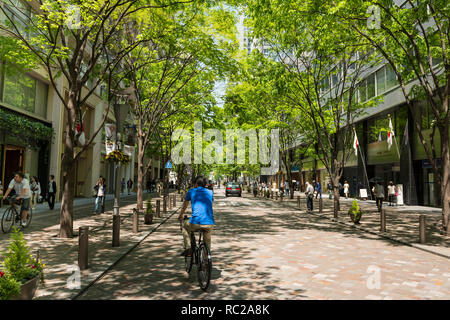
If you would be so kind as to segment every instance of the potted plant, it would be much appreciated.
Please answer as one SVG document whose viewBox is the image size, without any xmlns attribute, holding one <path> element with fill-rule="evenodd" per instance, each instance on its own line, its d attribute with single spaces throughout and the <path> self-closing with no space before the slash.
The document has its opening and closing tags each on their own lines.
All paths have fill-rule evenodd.
<svg viewBox="0 0 450 320">
<path fill-rule="evenodd" d="M 41 261 L 31 255 L 26 241 L 23 237 L 23 234 L 14 228 L 11 238 L 10 244 L 2 254 L 3 260 L 2 265 L 4 269 L 0 273 L 0 300 L 30 300 L 34 297 L 39 281 L 43 282 L 43 270 L 45 266 Z"/>
<path fill-rule="evenodd" d="M 355 198 L 352 203 L 352 207 L 349 209 L 348 213 L 353 223 L 358 224 L 362 216 L 363 212 L 359 206 L 357 201 Z"/>
<path fill-rule="evenodd" d="M 144 220 L 145 220 L 145 224 L 149 224 L 148 225 L 152 224 L 153 218 L 153 213 L 152 204 L 150 196 L 149 196 L 146 201 L 146 208 Z"/>
</svg>

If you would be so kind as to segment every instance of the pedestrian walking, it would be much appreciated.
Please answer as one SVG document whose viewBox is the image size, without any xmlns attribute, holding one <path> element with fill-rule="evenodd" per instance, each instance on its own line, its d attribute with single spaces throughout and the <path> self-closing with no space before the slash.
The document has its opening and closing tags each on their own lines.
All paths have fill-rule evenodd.
<svg viewBox="0 0 450 320">
<path fill-rule="evenodd" d="M 103 178 L 99 178 L 98 182 L 97 183 L 94 187 L 94 189 L 96 193 L 96 197 L 94 211 L 94 215 L 98 214 L 99 208 L 100 206 L 101 208 L 101 213 L 104 213 L 105 197 L 106 190 L 106 186 L 104 182 L 105 181 Z"/>
<path fill-rule="evenodd" d="M 316 184 L 315 188 L 316 194 L 316 200 L 319 195 L 320 195 L 320 199 L 322 199 L 322 187 L 320 182 L 318 181 Z"/>
<path fill-rule="evenodd" d="M 346 199 L 348 199 L 349 191 L 350 186 L 349 185 L 347 181 L 345 181 L 343 186 L 344 190 L 344 194 Z"/>
<path fill-rule="evenodd" d="M 312 212 L 313 210 L 313 205 L 314 189 L 312 185 L 308 182 L 306 182 L 306 190 L 305 194 L 307 197 L 307 208 L 308 212 Z"/>
<path fill-rule="evenodd" d="M 342 196 L 343 191 L 343 187 L 341 183 L 342 182 L 339 182 L 338 187 L 339 192 L 339 196 Z"/>
<path fill-rule="evenodd" d="M 133 180 L 132 182 L 131 177 L 127 182 L 128 195 L 130 195 L 132 188 L 133 184 Z"/>
<path fill-rule="evenodd" d="M 396 197 L 397 189 L 394 185 L 392 181 L 390 181 L 388 186 L 388 190 L 389 206 L 394 206 L 395 200 L 396 202 Z"/>
<path fill-rule="evenodd" d="M 37 205 L 37 201 L 41 193 L 41 187 L 37 177 L 33 176 L 31 179 L 31 183 L 30 188 L 32 195 L 31 199 L 31 203 L 32 209 L 36 209 Z"/>
<path fill-rule="evenodd" d="M 122 178 L 121 183 L 121 193 L 123 194 L 125 191 L 126 181 L 125 183 L 125 178 Z"/>
<path fill-rule="evenodd" d="M 384 189 L 383 185 L 379 182 L 377 182 L 376 186 L 373 188 L 375 188 L 376 200 L 377 207 L 379 212 L 381 212 L 382 208 L 383 201 L 385 196 Z"/>
<path fill-rule="evenodd" d="M 288 182 L 286 181 L 285 183 L 285 187 L 286 197 L 289 197 L 290 193 L 290 187 Z"/>
<path fill-rule="evenodd" d="M 327 187 L 327 188 L 329 195 L 329 199 L 333 199 L 333 188 L 331 182 L 328 182 Z"/>
<path fill-rule="evenodd" d="M 52 210 L 54 209 L 55 201 L 55 195 L 57 191 L 57 186 L 55 181 L 54 180 L 54 175 L 50 175 L 50 178 L 48 186 L 47 199 L 49 206 L 50 210 Z"/>
</svg>

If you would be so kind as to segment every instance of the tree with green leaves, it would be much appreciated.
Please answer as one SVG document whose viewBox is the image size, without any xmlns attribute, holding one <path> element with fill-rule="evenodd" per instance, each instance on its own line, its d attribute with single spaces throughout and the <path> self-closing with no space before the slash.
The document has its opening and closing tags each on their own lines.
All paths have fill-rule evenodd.
<svg viewBox="0 0 450 320">
<path fill-rule="evenodd" d="M 373 100 L 363 104 L 359 103 L 356 98 L 359 83 L 365 71 L 378 61 L 364 40 L 354 32 L 345 32 L 335 17 L 310 10 L 316 1 L 280 1 L 262 4 L 258 1 L 247 1 L 246 13 L 250 19 L 250 23 L 255 38 L 260 39 L 260 45 L 268 47 L 275 55 L 280 64 L 284 66 L 287 88 L 285 96 L 291 106 L 308 118 L 307 122 L 303 121 L 297 122 L 301 126 L 307 125 L 303 131 L 313 138 L 317 145 L 317 155 L 326 168 L 334 189 L 334 216 L 338 217 L 339 205 L 339 193 L 338 186 L 347 160 L 354 151 L 351 146 L 353 139 L 353 121 L 363 107 L 375 104 Z"/>
<path fill-rule="evenodd" d="M 331 14 L 339 20 L 342 27 L 355 32 L 371 46 L 393 69 L 411 115 L 413 119 L 413 124 L 428 159 L 432 166 L 440 191 L 443 215 L 442 224 L 446 234 L 450 234 L 450 112 L 449 104 L 450 84 L 450 57 L 449 53 L 450 41 L 450 3 L 445 0 L 403 1 L 400 6 L 398 1 L 390 0 L 377 0 L 371 1 L 353 0 L 337 1 L 316 4 L 311 8 L 324 14 Z M 419 110 L 421 102 L 425 102 L 431 112 L 432 118 L 429 128 L 423 126 L 423 111 Z M 439 169 L 436 159 L 440 157 L 442 163 Z"/>
</svg>

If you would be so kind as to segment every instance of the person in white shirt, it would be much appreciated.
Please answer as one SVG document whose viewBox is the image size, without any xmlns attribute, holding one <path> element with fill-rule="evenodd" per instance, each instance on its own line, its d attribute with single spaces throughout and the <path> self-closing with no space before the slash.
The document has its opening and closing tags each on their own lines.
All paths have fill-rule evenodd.
<svg viewBox="0 0 450 320">
<path fill-rule="evenodd" d="M 396 187 L 394 186 L 392 181 L 390 181 L 388 186 L 388 190 L 389 206 L 394 206 L 394 205 L 396 198 Z"/>
<path fill-rule="evenodd" d="M 24 174 L 20 172 L 16 172 L 14 176 L 9 185 L 8 188 L 3 197 L 3 200 L 7 198 L 14 188 L 16 194 L 15 201 L 22 200 L 21 208 L 22 222 L 22 227 L 27 225 L 28 212 L 30 209 L 30 201 L 31 197 L 30 184 L 28 180 L 24 178 Z"/>
<path fill-rule="evenodd" d="M 349 187 L 350 187 L 347 181 L 345 181 L 343 186 L 344 190 L 344 194 L 346 198 L 347 199 L 348 199 L 349 191 Z"/>
<path fill-rule="evenodd" d="M 32 209 L 35 209 L 37 205 L 37 200 L 39 197 L 41 193 L 41 189 L 39 181 L 37 177 L 33 176 L 31 179 L 31 186 L 30 184 L 32 194 L 31 203 Z"/>
</svg>

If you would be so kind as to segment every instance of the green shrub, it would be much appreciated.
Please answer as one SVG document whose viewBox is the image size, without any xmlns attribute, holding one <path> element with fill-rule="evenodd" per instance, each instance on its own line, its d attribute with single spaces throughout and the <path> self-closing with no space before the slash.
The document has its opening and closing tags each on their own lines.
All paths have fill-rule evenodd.
<svg viewBox="0 0 450 320">
<path fill-rule="evenodd" d="M 23 237 L 23 234 L 14 228 L 14 229 L 10 237 L 10 244 L 2 254 L 3 258 L 3 265 L 5 273 L 8 277 L 11 277 L 21 284 L 22 284 L 34 278 L 40 274 L 43 282 L 43 269 L 45 266 L 41 261 L 37 261 L 37 259 L 33 258 L 28 247 L 27 242 Z"/>
<path fill-rule="evenodd" d="M 0 272 L 0 300 L 9 300 L 19 295 L 20 293 L 20 283 L 17 281 L 12 277 L 8 275 L 6 275 L 2 272 Z"/>
</svg>

